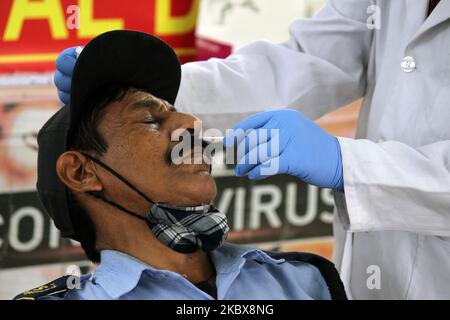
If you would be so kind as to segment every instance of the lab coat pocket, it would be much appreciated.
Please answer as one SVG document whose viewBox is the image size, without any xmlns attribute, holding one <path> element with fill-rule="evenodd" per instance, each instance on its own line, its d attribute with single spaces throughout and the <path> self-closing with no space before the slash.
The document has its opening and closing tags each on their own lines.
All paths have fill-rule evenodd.
<svg viewBox="0 0 450 320">
<path fill-rule="evenodd" d="M 427 118 L 430 129 L 435 136 L 440 139 L 446 140 L 450 139 L 450 86 L 446 86 L 440 88 L 433 103 L 429 107 L 427 111 Z"/>
</svg>

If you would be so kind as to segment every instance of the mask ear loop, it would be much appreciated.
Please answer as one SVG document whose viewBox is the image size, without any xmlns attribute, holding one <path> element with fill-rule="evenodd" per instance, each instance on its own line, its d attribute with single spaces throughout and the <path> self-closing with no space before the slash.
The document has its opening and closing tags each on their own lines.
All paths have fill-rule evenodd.
<svg viewBox="0 0 450 320">
<path fill-rule="evenodd" d="M 133 185 L 120 175 L 111 168 L 99 160 L 86 153 L 79 152 L 96 163 L 109 172 L 117 178 L 124 183 L 134 191 L 148 201 L 150 203 L 157 204 L 153 201 L 140 191 Z M 117 208 L 139 219 L 146 221 L 147 219 L 144 217 L 131 211 L 120 205 L 100 195 L 93 192 L 87 192 L 91 195 Z"/>
<path fill-rule="evenodd" d="M 146 221 L 148 220 L 144 217 L 131 211 L 116 203 L 109 200 L 108 199 L 93 192 L 89 191 L 88 193 L 93 196 L 125 212 L 133 216 L 142 220 Z"/>
<path fill-rule="evenodd" d="M 151 204 L 156 205 L 158 202 L 153 201 L 143 193 L 140 191 L 132 184 L 128 181 L 122 176 L 114 170 L 104 163 L 96 158 L 84 152 L 80 151 L 80 153 L 87 157 L 106 170 L 114 176 L 121 181 Z M 147 220 L 145 218 L 125 208 L 124 207 L 109 200 L 104 197 L 92 192 L 87 192 L 97 198 L 102 200 L 111 205 L 119 209 L 124 211 L 129 214 L 143 220 Z M 211 204 L 205 205 L 204 203 L 203 213 L 207 213 L 209 208 Z M 209 165 L 209 171 L 211 174 L 212 165 Z M 204 141 L 202 142 L 208 144 L 208 142 Z"/>
<path fill-rule="evenodd" d="M 119 174 L 107 165 L 101 161 L 84 152 L 79 152 L 84 155 L 102 167 L 113 175 L 120 180 L 130 188 L 150 203 L 154 204 L 157 203 L 153 201 L 140 191 L 133 185 Z"/>
</svg>

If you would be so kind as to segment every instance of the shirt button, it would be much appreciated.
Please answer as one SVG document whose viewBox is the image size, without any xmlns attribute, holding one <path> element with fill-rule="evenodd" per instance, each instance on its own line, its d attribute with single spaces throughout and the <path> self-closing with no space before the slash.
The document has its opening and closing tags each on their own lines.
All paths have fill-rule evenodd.
<svg viewBox="0 0 450 320">
<path fill-rule="evenodd" d="M 414 58 L 410 56 L 407 56 L 402 59 L 401 66 L 402 70 L 406 73 L 413 72 L 416 67 L 416 62 Z"/>
</svg>

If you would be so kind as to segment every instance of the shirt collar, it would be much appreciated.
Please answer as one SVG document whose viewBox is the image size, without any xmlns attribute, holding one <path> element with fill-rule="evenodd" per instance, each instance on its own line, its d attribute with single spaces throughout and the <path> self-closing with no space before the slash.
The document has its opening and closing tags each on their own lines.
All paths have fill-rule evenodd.
<svg viewBox="0 0 450 320">
<path fill-rule="evenodd" d="M 93 280 L 101 285 L 108 295 L 115 299 L 129 292 L 137 286 L 141 277 L 143 272 L 147 271 L 150 276 L 158 278 L 164 278 L 172 271 L 157 269 L 127 254 L 113 250 L 101 250 L 101 262 L 94 274 Z M 236 271 L 242 267 L 246 259 L 273 264 L 278 264 L 284 261 L 284 259 L 275 259 L 271 257 L 266 253 L 260 250 L 243 246 L 227 243 L 224 244 L 209 254 L 216 269 L 216 273 L 228 273 Z"/>
<path fill-rule="evenodd" d="M 101 285 L 108 295 L 115 299 L 128 292 L 137 286 L 142 274 L 146 270 L 150 270 L 156 276 L 163 277 L 166 275 L 167 271 L 156 269 L 145 263 L 125 253 L 113 250 L 101 250 L 101 262 L 95 271 L 93 280 Z"/>
<path fill-rule="evenodd" d="M 217 273 L 228 273 L 236 270 L 240 268 L 243 264 L 246 259 L 262 262 L 265 263 L 276 264 L 286 261 L 283 259 L 275 259 L 271 257 L 266 253 L 258 249 L 253 248 L 240 245 L 233 244 L 225 242 L 222 246 L 211 252 L 210 256 L 214 264 Z"/>
</svg>

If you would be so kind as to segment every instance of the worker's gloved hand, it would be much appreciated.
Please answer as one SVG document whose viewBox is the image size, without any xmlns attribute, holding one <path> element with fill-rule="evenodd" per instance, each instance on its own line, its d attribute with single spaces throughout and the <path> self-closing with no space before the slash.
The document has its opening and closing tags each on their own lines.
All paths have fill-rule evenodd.
<svg viewBox="0 0 450 320">
<path fill-rule="evenodd" d="M 72 47 L 68 48 L 61 52 L 56 61 L 56 71 L 54 75 L 54 82 L 57 88 L 58 95 L 60 100 L 63 105 L 70 103 L 70 97 L 71 79 L 77 56 L 78 56 L 81 47 Z"/>
<path fill-rule="evenodd" d="M 297 177 L 307 183 L 322 187 L 343 190 L 343 172 L 340 148 L 337 138 L 327 133 L 312 121 L 306 118 L 300 113 L 294 110 L 284 109 L 259 113 L 251 116 L 236 124 L 234 128 L 227 133 L 224 143 L 227 148 L 237 143 L 237 155 L 236 176 L 242 176 L 246 175 L 253 180 L 257 180 L 265 178 L 271 175 L 286 173 Z"/>
</svg>

